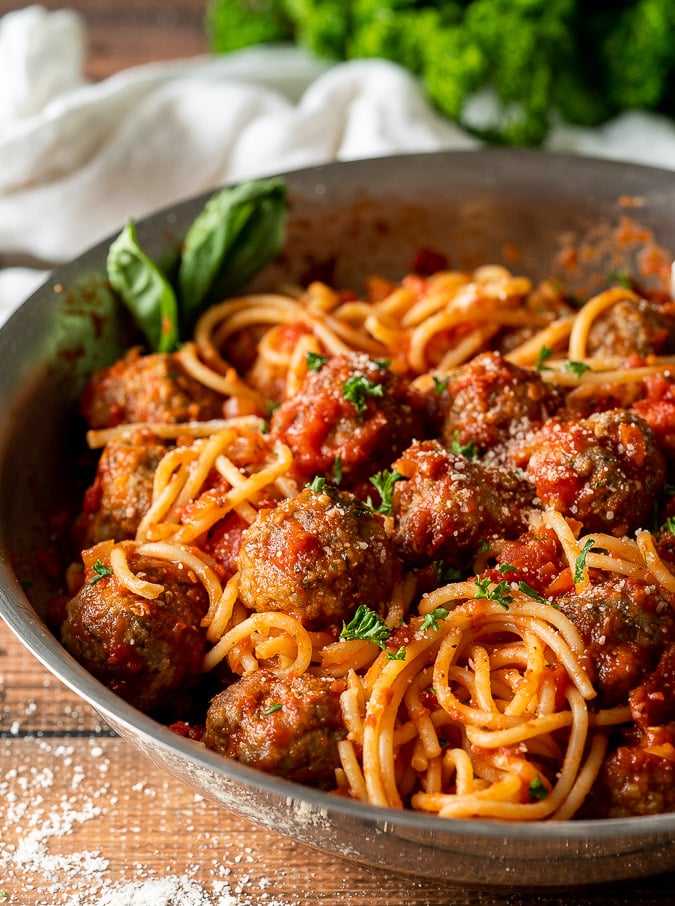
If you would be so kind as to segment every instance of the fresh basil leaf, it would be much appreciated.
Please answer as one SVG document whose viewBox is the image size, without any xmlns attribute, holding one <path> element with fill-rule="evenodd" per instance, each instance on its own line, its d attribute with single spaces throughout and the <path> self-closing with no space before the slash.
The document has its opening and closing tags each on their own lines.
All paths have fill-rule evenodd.
<svg viewBox="0 0 675 906">
<path fill-rule="evenodd" d="M 283 229 L 287 204 L 285 181 L 278 178 L 257 180 L 226 188 L 217 193 L 209 200 L 188 231 L 184 241 L 178 276 L 178 288 L 181 305 L 181 326 L 184 331 L 189 331 L 205 305 L 236 291 L 259 270 L 277 256 L 283 244 Z"/>
<path fill-rule="evenodd" d="M 143 332 L 153 352 L 172 352 L 179 342 L 178 305 L 174 291 L 162 271 L 144 252 L 138 242 L 134 223 L 129 221 L 115 241 L 111 244 L 107 258 L 107 274 L 111 284 L 129 309 L 138 325 Z"/>
</svg>

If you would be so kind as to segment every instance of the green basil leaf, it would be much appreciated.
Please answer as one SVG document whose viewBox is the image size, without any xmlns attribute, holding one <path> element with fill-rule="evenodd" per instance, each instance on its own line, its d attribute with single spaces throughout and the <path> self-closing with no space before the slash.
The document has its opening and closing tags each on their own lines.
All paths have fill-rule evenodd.
<svg viewBox="0 0 675 906">
<path fill-rule="evenodd" d="M 240 288 L 258 271 L 277 256 L 283 244 L 283 230 L 287 206 L 286 187 L 282 178 L 256 180 L 221 190 L 209 200 L 188 231 L 184 242 L 178 276 L 178 288 L 181 305 L 181 327 L 184 332 L 190 331 L 203 308 Z"/>
<path fill-rule="evenodd" d="M 171 352 L 177 347 L 179 339 L 178 308 L 175 294 L 169 282 L 161 270 L 144 252 L 137 241 L 135 225 L 129 221 L 116 240 L 111 244 L 107 258 L 107 274 L 111 284 L 131 312 L 136 322 L 143 332 L 153 352 Z"/>
</svg>

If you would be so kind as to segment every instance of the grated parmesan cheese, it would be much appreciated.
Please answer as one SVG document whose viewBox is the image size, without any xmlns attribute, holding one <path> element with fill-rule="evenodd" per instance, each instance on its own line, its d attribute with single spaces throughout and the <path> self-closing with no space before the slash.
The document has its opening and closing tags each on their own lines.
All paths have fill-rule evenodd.
<svg viewBox="0 0 675 906">
<path fill-rule="evenodd" d="M 276 898 L 268 891 L 271 881 L 266 878 L 255 880 L 246 874 L 235 881 L 226 865 L 246 860 L 240 851 L 206 863 L 198 856 L 195 864 L 184 873 L 155 877 L 156 870 L 138 863 L 128 866 L 130 876 L 113 881 L 109 877 L 110 860 L 103 851 L 87 850 L 63 853 L 58 841 L 77 834 L 78 829 L 91 820 L 115 820 L 116 796 L 111 796 L 109 786 L 92 787 L 91 778 L 108 771 L 109 762 L 104 749 L 93 739 L 88 752 L 92 764 L 73 765 L 74 747 L 37 738 L 35 742 L 49 758 L 52 768 L 39 768 L 27 763 L 6 767 L 12 754 L 11 740 L 0 741 L 0 887 L 2 903 L 11 906 L 21 904 L 25 893 L 31 892 L 31 901 L 42 906 L 294 906 L 287 901 Z M 68 793 L 58 800 L 54 792 L 56 777 L 62 768 L 73 776 Z M 158 792 L 141 781 L 129 790 L 141 800 L 156 796 Z M 201 795 L 194 794 L 195 809 L 209 804 Z M 193 876 L 204 871 L 206 864 L 208 868 L 207 880 L 201 881 Z M 89 793 L 80 791 L 85 778 L 89 779 Z M 126 832 L 141 831 L 137 828 L 127 828 Z"/>
</svg>

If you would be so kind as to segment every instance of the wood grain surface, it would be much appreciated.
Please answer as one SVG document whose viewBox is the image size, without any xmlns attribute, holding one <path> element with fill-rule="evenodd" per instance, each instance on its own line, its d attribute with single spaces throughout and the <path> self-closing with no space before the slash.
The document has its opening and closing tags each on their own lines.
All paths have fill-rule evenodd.
<svg viewBox="0 0 675 906">
<path fill-rule="evenodd" d="M 440 887 L 405 877 L 376 872 L 309 849 L 232 816 L 161 771 L 113 733 L 92 710 L 44 669 L 0 622 L 0 903 L 28 906 L 113 906 L 297 906 L 316 903 L 325 906 L 556 906 L 649 906 L 674 902 L 675 876 L 661 876 L 608 886 L 549 893 L 512 889 L 493 891 Z M 99 79 L 132 65 L 205 53 L 203 25 L 204 3 L 185 0 L 83 0 L 69 4 L 44 0 L 42 5 L 52 10 L 67 5 L 83 14 L 89 37 L 86 71 L 88 78 Z M 16 8 L 16 4 L 0 1 L 0 15 Z"/>
<path fill-rule="evenodd" d="M 425 881 L 374 871 L 313 850 L 233 816 L 164 773 L 111 731 L 93 710 L 48 673 L 0 621 L 0 903 L 45 906 L 297 906 L 555 906 L 651 906 L 672 902 L 675 876 L 660 876 L 618 884 L 559 892 L 541 892 L 513 889 L 495 891 L 437 886 Z"/>
<path fill-rule="evenodd" d="M 207 45 L 203 25 L 206 0 L 103 0 L 62 0 L 41 0 L 39 5 L 51 11 L 66 7 L 81 13 L 86 27 L 87 43 L 85 75 L 92 80 L 99 80 L 129 66 L 150 62 L 190 57 L 207 52 Z M 8 0 L 0 0 L 0 16 L 24 5 Z"/>
<path fill-rule="evenodd" d="M 169 906 L 300 906 L 304 904 L 333 904 L 337 906 L 563 906 L 648 906 L 672 902 L 675 876 L 661 876 L 619 884 L 551 893 L 511 889 L 495 891 L 452 888 L 378 872 L 311 850 L 229 814 L 157 768 L 106 726 L 93 710 L 47 672 L 0 621 L 0 903 L 40 906 Z"/>
</svg>

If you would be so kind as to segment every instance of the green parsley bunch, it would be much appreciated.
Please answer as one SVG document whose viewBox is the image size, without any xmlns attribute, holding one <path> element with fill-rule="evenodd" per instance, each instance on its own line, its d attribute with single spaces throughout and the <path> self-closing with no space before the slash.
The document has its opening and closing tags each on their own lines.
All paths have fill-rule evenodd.
<svg viewBox="0 0 675 906">
<path fill-rule="evenodd" d="M 673 115 L 675 104 L 670 87 L 675 76 L 675 4 L 670 0 L 435 0 L 207 0 L 206 32 L 213 52 L 227 52 L 260 43 L 293 42 L 324 58 L 339 60 L 372 57 L 388 59 L 403 66 L 419 78 L 431 102 L 443 114 L 487 141 L 512 145 L 538 145 L 545 139 L 555 116 L 572 124 L 596 125 L 627 109 L 646 109 Z M 470 101 L 476 92 L 492 88 L 497 101 L 489 116 L 477 121 Z"/>
</svg>

